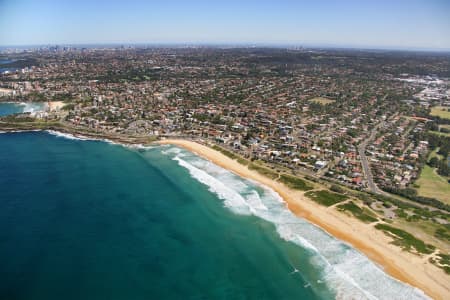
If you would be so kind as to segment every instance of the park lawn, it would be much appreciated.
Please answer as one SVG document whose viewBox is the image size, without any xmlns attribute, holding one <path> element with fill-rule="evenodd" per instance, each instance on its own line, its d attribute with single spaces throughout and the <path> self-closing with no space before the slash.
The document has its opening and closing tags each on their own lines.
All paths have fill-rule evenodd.
<svg viewBox="0 0 450 300">
<path fill-rule="evenodd" d="M 321 97 L 316 97 L 311 99 L 308 101 L 318 103 L 324 105 L 330 104 L 335 102 L 335 100 L 325 98 Z"/>
<path fill-rule="evenodd" d="M 419 178 L 416 182 L 417 185 L 419 185 L 418 192 L 419 196 L 435 198 L 446 203 L 446 204 L 450 204 L 450 185 L 445 177 L 440 176 L 436 172 L 436 170 L 427 165 L 425 165 L 421 173 Z"/>
<path fill-rule="evenodd" d="M 449 119 L 450 119 L 450 111 L 447 110 L 450 108 L 441 106 L 436 106 L 431 108 L 431 113 L 429 113 L 433 116 L 438 116 L 442 118 Z"/>
</svg>

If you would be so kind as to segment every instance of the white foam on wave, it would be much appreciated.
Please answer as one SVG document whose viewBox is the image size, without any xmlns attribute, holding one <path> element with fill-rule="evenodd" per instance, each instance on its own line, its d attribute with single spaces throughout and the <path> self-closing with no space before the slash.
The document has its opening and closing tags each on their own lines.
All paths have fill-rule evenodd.
<svg viewBox="0 0 450 300">
<path fill-rule="evenodd" d="M 137 149 L 148 150 L 156 148 L 156 146 L 148 146 L 141 144 L 128 144 L 115 142 L 111 140 L 108 139 L 96 138 L 87 137 L 82 135 L 76 135 L 68 133 L 65 133 L 53 130 L 46 130 L 46 132 L 55 136 L 72 140 L 91 141 L 100 141 L 108 143 L 108 144 L 117 145 L 132 149 Z"/>
<path fill-rule="evenodd" d="M 187 169 L 192 177 L 207 186 L 210 191 L 216 194 L 224 201 L 224 205 L 237 214 L 254 215 L 275 224 L 277 232 L 281 238 L 297 244 L 309 252 L 312 256 L 310 261 L 321 272 L 323 280 L 336 294 L 337 299 L 429 299 L 422 291 L 401 282 L 389 276 L 363 254 L 341 241 L 335 238 L 316 226 L 294 215 L 287 207 L 280 195 L 271 189 L 242 178 L 210 162 L 183 150 L 173 147 L 163 153 L 170 156 L 181 166 Z M 315 288 L 320 289 L 320 285 Z"/>
<path fill-rule="evenodd" d="M 148 146 L 141 144 L 122 144 L 123 146 L 133 149 L 149 150 L 152 149 L 157 148 L 157 146 Z"/>
<path fill-rule="evenodd" d="M 283 228 L 288 228 L 288 226 L 282 227 L 284 226 L 278 226 L 278 233 L 287 240 L 294 241 L 298 244 L 299 244 L 304 248 L 316 253 L 319 253 L 319 250 L 307 240 L 300 235 L 294 233 L 290 231 L 287 233 L 283 232 Z M 327 262 L 326 260 L 323 261 Z"/>
<path fill-rule="evenodd" d="M 0 134 L 13 133 L 17 133 L 34 132 L 39 132 L 43 130 L 37 129 L 30 129 L 28 130 L 12 130 L 4 131 L 0 131 Z"/>
<path fill-rule="evenodd" d="M 41 104 L 25 102 L 21 102 L 20 105 L 23 106 L 23 112 L 26 113 L 31 113 L 43 111 L 45 110 L 46 106 L 45 104 Z"/>
<path fill-rule="evenodd" d="M 168 148 L 169 149 L 160 151 L 165 155 L 170 155 L 172 154 L 180 156 L 178 157 L 182 157 L 185 156 L 181 153 L 181 149 L 176 147 L 173 147 L 170 145 L 163 145 L 167 147 L 168 146 Z"/>
<path fill-rule="evenodd" d="M 223 183 L 215 178 L 204 171 L 197 168 L 188 163 L 184 160 L 177 156 L 173 159 L 178 162 L 180 166 L 185 167 L 190 173 L 190 174 L 200 182 L 208 186 L 209 190 L 214 193 L 218 195 L 220 199 L 224 200 L 225 205 L 237 213 L 249 215 L 250 213 L 249 207 L 246 202 L 244 198 L 238 193 L 232 189 L 228 187 Z"/>
<path fill-rule="evenodd" d="M 171 145 L 162 145 L 168 148 L 167 150 L 162 151 L 162 153 L 166 155 L 169 154 L 180 154 L 182 150 L 181 149 L 176 147 L 172 147 Z"/>
<path fill-rule="evenodd" d="M 53 130 L 46 130 L 46 132 L 57 137 L 59 137 L 72 140 L 84 140 L 82 141 L 91 140 L 95 140 L 81 135 L 74 136 L 76 135 L 65 133 Z"/>
<path fill-rule="evenodd" d="M 268 209 L 263 203 L 258 193 L 254 190 L 252 190 L 251 193 L 246 196 L 246 199 L 248 203 L 250 208 L 254 208 L 257 210 L 268 210 Z"/>
</svg>

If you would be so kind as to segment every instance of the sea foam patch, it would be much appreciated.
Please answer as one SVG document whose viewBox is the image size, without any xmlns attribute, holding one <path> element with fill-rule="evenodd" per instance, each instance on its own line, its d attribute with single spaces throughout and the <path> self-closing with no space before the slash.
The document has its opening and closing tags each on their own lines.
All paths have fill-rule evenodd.
<svg viewBox="0 0 450 300">
<path fill-rule="evenodd" d="M 276 192 L 266 187 L 261 186 L 249 180 L 244 179 L 220 167 L 189 152 L 175 147 L 164 150 L 164 154 L 169 156 L 181 166 L 187 169 L 192 177 L 207 186 L 210 191 L 216 194 L 224 201 L 224 205 L 236 213 L 246 215 L 254 215 L 274 224 L 280 237 L 297 244 L 311 254 L 310 263 L 315 266 L 321 274 L 321 279 L 311 283 L 312 288 L 320 290 L 322 281 L 326 283 L 330 289 L 334 291 L 337 299 L 429 299 L 422 291 L 396 280 L 387 274 L 360 252 L 341 241 L 335 238 L 316 226 L 296 216 L 288 210 L 284 202 Z"/>
<path fill-rule="evenodd" d="M 91 140 L 95 140 L 84 136 L 78 135 L 76 136 L 72 134 L 66 133 L 61 132 L 52 130 L 46 130 L 46 132 L 57 137 L 66 138 L 66 139 L 75 140 L 84 140 L 82 141 Z"/>
<path fill-rule="evenodd" d="M 35 103 L 23 102 L 19 104 L 23 107 L 23 112 L 26 113 L 32 113 L 40 111 L 44 111 L 46 108 L 46 104 L 40 103 Z"/>
<path fill-rule="evenodd" d="M 0 131 L 0 134 L 4 134 L 17 133 L 34 132 L 39 132 L 43 130 L 37 129 L 28 129 L 26 130 L 12 130 L 4 131 Z"/>
<path fill-rule="evenodd" d="M 149 146 L 141 144 L 129 144 L 116 142 L 108 139 L 98 138 L 89 137 L 81 135 L 76 135 L 68 133 L 65 133 L 53 130 L 44 130 L 48 133 L 57 137 L 63 138 L 71 140 L 93 141 L 100 141 L 105 142 L 112 145 L 117 145 L 132 149 L 143 150 L 148 150 L 156 148 L 156 146 Z"/>
<path fill-rule="evenodd" d="M 205 171 L 197 168 L 177 156 L 173 159 L 178 161 L 179 165 L 189 170 L 190 174 L 196 179 L 200 182 L 208 186 L 210 191 L 218 195 L 224 202 L 226 206 L 227 206 L 237 213 L 244 214 L 250 214 L 250 208 L 245 199 L 236 191 L 229 187 L 225 184 L 209 174 Z"/>
</svg>

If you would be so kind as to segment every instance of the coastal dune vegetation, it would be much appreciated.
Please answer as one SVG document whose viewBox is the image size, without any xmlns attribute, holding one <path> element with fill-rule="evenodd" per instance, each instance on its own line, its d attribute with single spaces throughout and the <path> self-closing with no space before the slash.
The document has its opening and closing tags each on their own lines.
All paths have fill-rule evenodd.
<svg viewBox="0 0 450 300">
<path fill-rule="evenodd" d="M 352 201 L 343 204 L 341 204 L 337 206 L 338 210 L 342 211 L 346 211 L 350 212 L 353 216 L 362 221 L 366 223 L 372 223 L 378 221 L 378 218 L 375 217 L 373 213 L 366 209 L 364 209 L 357 205 Z"/>
<path fill-rule="evenodd" d="M 320 204 L 327 206 L 331 206 L 335 204 L 339 203 L 349 198 L 345 195 L 327 191 L 328 190 L 321 190 L 319 191 L 310 191 L 305 193 L 305 196 Z"/>
<path fill-rule="evenodd" d="M 418 253 L 425 254 L 430 254 L 434 252 L 435 248 L 433 245 L 427 244 L 413 236 L 413 235 L 403 230 L 393 227 L 389 225 L 380 223 L 375 225 L 375 228 L 381 230 L 390 236 L 394 238 L 394 244 L 399 246 L 405 250 L 410 251 L 414 248 Z"/>
</svg>

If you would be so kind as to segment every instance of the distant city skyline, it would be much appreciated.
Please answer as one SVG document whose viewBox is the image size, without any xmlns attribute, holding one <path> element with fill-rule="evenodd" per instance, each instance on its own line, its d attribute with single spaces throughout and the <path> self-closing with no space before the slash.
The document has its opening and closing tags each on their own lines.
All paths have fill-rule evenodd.
<svg viewBox="0 0 450 300">
<path fill-rule="evenodd" d="M 0 46 L 42 45 L 55 44 L 231 44 L 281 45 L 402 49 L 450 50 L 450 1 L 436 0 L 385 1 L 336 1 L 325 0 L 313 1 L 239 1 L 231 0 L 218 3 L 211 1 L 146 1 L 140 0 L 118 1 L 92 1 L 84 0 L 72 1 L 62 0 L 58 1 L 0 0 Z"/>
</svg>

